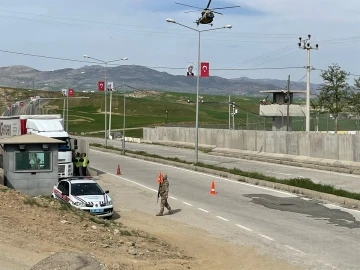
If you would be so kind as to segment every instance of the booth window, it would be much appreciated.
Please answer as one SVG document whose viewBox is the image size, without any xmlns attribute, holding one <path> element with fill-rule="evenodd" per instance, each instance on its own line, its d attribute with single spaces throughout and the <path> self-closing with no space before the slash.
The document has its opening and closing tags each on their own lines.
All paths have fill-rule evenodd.
<svg viewBox="0 0 360 270">
<path fill-rule="evenodd" d="M 52 170 L 52 153 L 51 151 L 33 152 L 21 151 L 23 152 L 15 152 L 15 171 L 48 171 Z"/>
</svg>

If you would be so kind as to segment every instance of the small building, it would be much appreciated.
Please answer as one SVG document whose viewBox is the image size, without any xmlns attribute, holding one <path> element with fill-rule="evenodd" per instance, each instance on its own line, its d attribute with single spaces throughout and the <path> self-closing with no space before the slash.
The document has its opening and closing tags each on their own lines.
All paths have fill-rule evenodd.
<svg viewBox="0 0 360 270">
<path fill-rule="evenodd" d="M 3 150 L 3 159 L 4 185 L 31 196 L 45 195 L 50 196 L 54 185 L 58 182 L 58 146 L 64 142 L 60 140 L 53 139 L 48 137 L 32 134 L 25 134 L 27 135 L 15 136 L 0 140 Z"/>
<path fill-rule="evenodd" d="M 265 117 L 272 117 L 272 131 L 286 131 L 288 124 L 287 117 L 289 109 L 289 130 L 287 131 L 292 131 L 291 124 L 293 117 L 305 117 L 306 113 L 306 106 L 304 105 L 293 104 L 293 96 L 295 93 L 302 94 L 306 94 L 306 91 L 294 90 L 296 91 L 278 90 L 268 90 L 264 91 L 259 91 L 262 93 L 272 94 L 271 100 L 265 99 L 260 102 L 259 115 Z M 289 104 L 287 103 L 289 99 Z"/>
</svg>

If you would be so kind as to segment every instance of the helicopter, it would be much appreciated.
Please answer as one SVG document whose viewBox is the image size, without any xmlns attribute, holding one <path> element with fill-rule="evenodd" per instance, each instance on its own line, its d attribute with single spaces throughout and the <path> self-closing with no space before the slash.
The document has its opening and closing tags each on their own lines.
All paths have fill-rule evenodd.
<svg viewBox="0 0 360 270">
<path fill-rule="evenodd" d="M 199 26 L 199 24 L 211 24 L 209 25 L 213 26 L 213 21 L 215 16 L 214 13 L 218 14 L 223 15 L 222 13 L 215 11 L 214 10 L 224 9 L 242 7 L 240 6 L 234 6 L 217 8 L 209 9 L 210 5 L 212 0 L 209 0 L 208 4 L 207 5 L 205 9 L 201 8 L 184 4 L 176 2 L 174 3 L 176 4 L 185 6 L 198 9 L 198 10 L 202 10 L 201 15 L 201 17 L 197 20 L 194 22 L 198 25 L 196 26 Z M 184 13 L 196 12 L 198 11 L 188 11 Z"/>
</svg>

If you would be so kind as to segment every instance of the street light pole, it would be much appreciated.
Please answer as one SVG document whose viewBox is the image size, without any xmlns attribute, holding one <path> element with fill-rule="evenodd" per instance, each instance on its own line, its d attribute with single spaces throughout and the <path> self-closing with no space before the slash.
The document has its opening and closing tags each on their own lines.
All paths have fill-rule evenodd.
<svg viewBox="0 0 360 270">
<path fill-rule="evenodd" d="M 199 162 L 198 161 L 198 141 L 199 117 L 199 88 L 201 72 L 200 67 L 200 54 L 201 36 L 201 32 L 214 31 L 214 30 L 223 29 L 231 29 L 233 25 L 227 25 L 223 27 L 209 29 L 203 30 L 199 30 L 179 23 L 172 19 L 169 18 L 165 20 L 169 23 L 173 23 L 189 29 L 198 32 L 198 75 L 197 79 L 196 96 L 196 113 L 195 134 L 195 163 Z"/>
<path fill-rule="evenodd" d="M 125 89 L 124 87 L 124 91 L 123 102 L 124 100 L 123 108 L 124 106 L 123 113 L 123 137 L 122 150 L 124 156 L 125 154 L 125 128 L 126 112 L 126 100 Z"/>
<path fill-rule="evenodd" d="M 107 140 L 108 136 L 107 125 L 107 87 L 107 65 L 110 63 L 124 60 L 128 60 L 128 58 L 123 58 L 115 60 L 109 61 L 105 61 L 94 58 L 87 55 L 83 55 L 84 58 L 89 58 L 104 64 L 105 66 L 105 90 L 104 88 L 105 95 L 104 93 L 105 99 L 105 137 L 105 146 L 107 146 Z M 109 128 L 109 136 L 111 131 Z M 112 95 L 109 97 L 112 98 Z M 111 126 L 111 123 L 108 125 Z"/>
</svg>

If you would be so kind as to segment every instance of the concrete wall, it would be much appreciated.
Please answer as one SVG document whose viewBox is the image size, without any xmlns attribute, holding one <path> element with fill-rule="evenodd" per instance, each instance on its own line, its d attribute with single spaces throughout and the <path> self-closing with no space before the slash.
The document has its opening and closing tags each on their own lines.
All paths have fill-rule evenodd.
<svg viewBox="0 0 360 270">
<path fill-rule="evenodd" d="M 34 175 L 31 171 L 25 172 L 15 172 L 15 155 L 14 151 L 18 151 L 19 149 L 18 145 L 6 145 L 3 158 L 4 180 L 4 184 L 11 188 L 18 190 L 23 193 L 32 196 L 44 195 L 45 196 L 50 196 L 52 191 L 53 186 L 58 182 L 58 144 L 49 144 L 49 150 L 53 151 L 52 156 L 52 170 L 48 172 L 44 172 L 38 171 Z M 41 145 L 37 145 L 26 145 L 26 151 L 42 151 Z"/>
<path fill-rule="evenodd" d="M 205 129 L 199 128 L 199 145 L 214 145 L 219 148 L 226 148 L 261 152 L 285 154 L 306 156 L 329 159 L 352 161 L 360 162 L 360 135 L 356 134 L 333 134 L 297 132 L 244 130 Z M 188 142 L 195 143 L 195 128 L 167 127 L 157 127 L 155 128 L 144 128 L 143 137 L 145 141 L 159 141 L 163 140 L 168 141 Z"/>
</svg>

